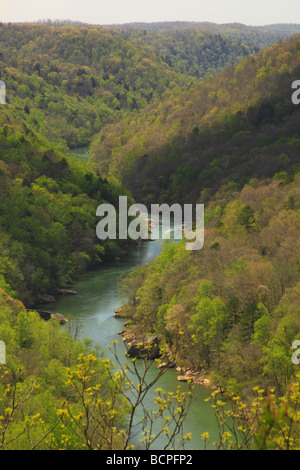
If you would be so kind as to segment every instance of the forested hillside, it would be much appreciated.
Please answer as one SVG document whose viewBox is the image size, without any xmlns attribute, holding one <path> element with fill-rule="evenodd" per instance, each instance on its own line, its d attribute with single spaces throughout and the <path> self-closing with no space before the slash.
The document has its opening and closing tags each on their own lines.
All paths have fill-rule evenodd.
<svg viewBox="0 0 300 470">
<path fill-rule="evenodd" d="M 178 29 L 180 30 L 170 31 L 154 32 L 145 30 L 129 31 L 119 30 L 123 37 L 129 40 L 134 39 L 145 45 L 154 47 L 157 52 L 159 58 L 173 70 L 198 78 L 204 78 L 220 71 L 224 66 L 237 64 L 243 58 L 258 51 L 263 45 L 263 37 L 258 39 L 258 45 L 248 44 L 247 40 L 244 42 L 237 38 L 232 38 L 223 33 L 204 31 L 206 30 Z"/>
<path fill-rule="evenodd" d="M 126 423 L 126 405 L 121 396 L 117 382 L 111 381 L 110 368 L 107 360 L 98 358 L 99 353 L 89 345 L 75 339 L 55 321 L 46 322 L 39 317 L 38 313 L 26 311 L 22 303 L 12 298 L 0 288 L 0 336 L 6 347 L 6 365 L 0 364 L 0 392 L 1 396 L 0 413 L 1 418 L 0 433 L 0 450 L 74 450 L 122 448 L 124 438 L 119 431 Z M 86 398 L 97 404 L 88 418 L 88 424 L 83 417 L 87 411 L 80 390 L 81 385 Z M 89 387 L 88 392 L 84 390 Z"/>
<path fill-rule="evenodd" d="M 280 40 L 288 40 L 294 34 L 300 31 L 299 24 L 279 24 L 260 26 L 249 26 L 239 23 L 234 23 L 220 24 L 209 22 L 195 22 L 173 21 L 171 22 L 139 23 L 133 23 L 110 25 L 110 28 L 120 31 L 126 31 L 131 33 L 137 31 L 150 31 L 167 33 L 171 32 L 175 34 L 179 31 L 190 31 L 206 31 L 215 34 L 220 34 L 237 40 L 251 47 L 264 48 L 269 46 Z"/>
<path fill-rule="evenodd" d="M 0 79 L 6 84 L 6 104 L 0 105 L 0 340 L 6 347 L 6 365 L 0 365 L 0 449 L 130 449 L 135 407 L 125 395 L 134 391 L 143 407 L 145 381 L 133 360 L 130 366 L 139 382 L 136 388 L 124 369 L 114 374 L 103 354 L 87 340 L 77 340 L 78 331 L 62 330 L 55 319 L 46 322 L 32 309 L 70 285 L 76 276 L 88 268 L 119 259 L 132 241 L 123 240 L 99 240 L 96 236 L 96 207 L 105 201 L 117 207 L 120 194 L 140 203 L 205 203 L 205 245 L 200 251 L 187 251 L 183 242 L 167 242 L 159 257 L 127 275 L 122 284 L 122 296 L 126 299 L 122 314 L 127 317 L 127 328 L 136 338 L 153 336 L 164 348 L 163 362 L 172 350 L 172 363 L 205 375 L 222 394 L 235 393 L 247 401 L 271 387 L 274 395 L 265 394 L 267 402 L 257 401 L 254 412 L 243 416 L 242 425 L 255 418 L 255 427 L 250 428 L 250 448 L 299 448 L 299 409 L 300 385 L 296 366 L 291 360 L 292 342 L 300 337 L 299 231 L 300 217 L 300 108 L 291 102 L 292 82 L 300 78 L 300 36 L 290 38 L 300 25 L 275 25 L 255 28 L 237 24 L 226 25 L 177 23 L 123 25 L 110 27 L 50 22 L 46 24 L 0 24 Z M 154 400 L 158 412 L 145 413 L 146 427 L 167 412 L 181 430 L 184 396 L 179 392 L 166 395 L 158 388 Z M 87 166 L 69 157 L 70 149 L 89 145 L 92 158 Z M 138 445 L 151 445 L 152 434 L 147 430 Z M 168 414 L 161 432 L 170 433 Z M 236 399 L 241 415 L 247 407 Z M 287 393 L 281 408 L 276 398 Z"/>
<path fill-rule="evenodd" d="M 118 195 L 125 193 L 121 188 L 108 183 L 105 179 L 75 162 L 71 162 L 53 148 L 45 139 L 35 135 L 23 122 L 14 118 L 11 105 L 7 105 L 0 115 L 0 258 L 0 286 L 10 294 L 29 305 L 34 301 L 41 301 L 46 294 L 56 294 L 59 288 L 66 287 L 78 272 L 105 259 L 110 259 L 120 254 L 120 246 L 109 240 L 101 242 L 96 238 L 95 227 L 97 222 L 96 209 L 101 202 L 109 202 L 115 205 L 118 201 Z"/>
<path fill-rule="evenodd" d="M 283 394 L 298 372 L 291 359 L 293 341 L 299 338 L 299 164 L 299 107 L 292 103 L 292 84 L 300 75 L 300 42 L 297 36 L 286 42 L 282 41 L 243 60 L 236 67 L 227 67 L 217 75 L 192 85 L 188 90 L 164 96 L 159 105 L 152 104 L 136 115 L 132 115 L 118 124 L 106 127 L 92 144 L 93 164 L 107 174 L 116 175 L 133 193 L 136 200 L 148 204 L 156 202 L 205 203 L 205 247 L 198 251 L 186 251 L 184 243 L 167 243 L 163 253 L 152 263 L 135 271 L 123 282 L 124 293 L 128 300 L 122 313 L 131 320 L 128 329 L 138 337 L 156 335 L 172 349 L 179 329 L 188 348 L 177 356 L 177 364 L 188 370 L 205 372 L 226 394 L 234 393 L 247 398 L 254 396 L 253 387 L 273 387 L 277 396 Z"/>
<path fill-rule="evenodd" d="M 0 26 L 0 61 L 1 79 L 6 82 L 8 103 L 14 104 L 16 113 L 27 121 L 34 129 L 42 132 L 58 148 L 65 151 L 70 147 L 88 144 L 92 136 L 102 128 L 103 124 L 117 121 L 129 111 L 141 109 L 171 86 L 185 82 L 184 78 L 171 71 L 168 66 L 159 60 L 154 49 L 145 47 L 138 43 L 127 41 L 118 34 L 104 28 L 48 27 L 41 25 L 1 25 Z"/>
<path fill-rule="evenodd" d="M 61 26 L 0 24 L 0 78 L 6 84 L 7 104 L 0 109 L 1 207 L 1 284 L 8 292 L 29 303 L 68 284 L 75 273 L 104 258 L 117 256 L 121 249 L 114 243 L 100 243 L 95 238 L 95 207 L 103 201 L 116 202 L 118 194 L 127 190 L 108 182 L 99 174 L 81 167 L 64 156 L 74 146 L 86 145 L 107 124 L 128 119 L 152 103 L 157 109 L 163 94 L 172 97 L 179 94 L 179 89 L 188 90 L 197 77 L 209 75 L 255 50 L 236 40 L 208 32 L 185 31 L 168 34 L 154 33 L 146 34 L 117 32 L 103 27 L 79 26 Z M 158 163 L 156 172 L 162 171 Z M 143 186 L 148 184 L 146 177 Z"/>
<path fill-rule="evenodd" d="M 205 243 L 203 249 L 196 251 L 186 251 L 184 242 L 166 242 L 163 253 L 150 264 L 135 271 L 123 283 L 124 294 L 129 301 L 124 307 L 124 315 L 131 319 L 129 329 L 139 337 L 156 335 L 171 348 L 175 343 L 179 328 L 185 345 L 189 345 L 185 352 L 178 355 L 177 364 L 193 371 L 205 371 L 226 394 L 234 393 L 245 398 L 250 398 L 256 385 L 262 388 L 273 387 L 278 395 L 283 394 L 297 373 L 299 366 L 292 364 L 292 342 L 300 337 L 300 283 L 299 272 L 300 174 L 298 173 L 292 182 L 283 181 L 280 176 L 264 181 L 253 179 L 239 192 L 230 184 L 222 187 L 205 207 Z"/>
<path fill-rule="evenodd" d="M 220 185 L 234 182 L 241 187 L 252 177 L 269 177 L 280 171 L 294 172 L 299 162 L 299 139 L 298 134 L 299 108 L 292 103 L 292 83 L 300 74 L 300 40 L 296 37 L 287 42 L 281 42 L 243 60 L 234 68 L 227 67 L 217 75 L 191 86 L 188 91 L 170 93 L 158 104 L 149 105 L 141 114 L 131 115 L 118 124 L 105 128 L 94 141 L 92 147 L 93 162 L 106 174 L 114 174 L 130 189 L 137 200 L 146 202 L 195 201 L 201 195 L 204 202 Z"/>
<path fill-rule="evenodd" d="M 88 144 L 92 136 L 101 129 L 104 123 L 117 121 L 130 110 L 141 108 L 176 82 L 185 83 L 185 78 L 171 70 L 158 59 L 154 50 L 126 41 L 117 34 L 104 28 L 87 28 L 65 27 L 60 29 L 38 25 L 8 25 L 0 24 L 0 78 L 6 84 L 6 105 L 0 107 L 0 197 L 1 265 L 0 272 L 1 286 L 8 292 L 23 301 L 27 305 L 44 299 L 46 294 L 55 294 L 59 288 L 67 286 L 78 272 L 105 259 L 112 259 L 120 254 L 120 245 L 110 241 L 101 243 L 96 237 L 96 207 L 103 201 L 117 204 L 119 194 L 127 193 L 125 189 L 110 183 L 99 175 L 67 158 L 70 147 Z"/>
<path fill-rule="evenodd" d="M 8 91 L 8 102 L 15 105 L 15 111 L 21 117 L 26 119 L 35 130 L 41 130 L 56 147 L 64 151 L 71 147 L 88 144 L 93 136 L 100 131 L 105 124 L 119 121 L 130 112 L 136 112 L 153 102 L 157 103 L 165 92 L 177 92 L 179 88 L 188 88 L 196 78 L 209 76 L 219 71 L 225 66 L 237 64 L 240 59 L 256 52 L 265 45 L 263 33 L 255 32 L 256 42 L 250 41 L 245 37 L 232 37 L 226 33 L 226 28 L 206 31 L 189 30 L 162 32 L 119 31 L 103 27 L 83 25 L 79 27 L 71 25 L 60 26 L 37 24 L 0 24 L 0 63 L 1 79 L 5 81 Z M 279 37 L 275 35 L 270 41 L 274 43 Z"/>
</svg>

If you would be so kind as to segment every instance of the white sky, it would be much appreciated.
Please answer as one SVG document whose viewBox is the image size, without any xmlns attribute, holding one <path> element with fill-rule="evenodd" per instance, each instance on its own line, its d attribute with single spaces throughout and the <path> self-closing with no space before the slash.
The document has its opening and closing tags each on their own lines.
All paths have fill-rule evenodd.
<svg viewBox="0 0 300 470">
<path fill-rule="evenodd" d="M 300 23 L 300 0 L 205 0 L 82 0 L 0 0 L 0 22 L 27 22 L 42 19 L 69 19 L 94 24 L 107 24 L 133 22 L 180 21 L 208 21 L 218 23 L 238 22 L 249 25 L 260 25 L 278 23 Z"/>
</svg>

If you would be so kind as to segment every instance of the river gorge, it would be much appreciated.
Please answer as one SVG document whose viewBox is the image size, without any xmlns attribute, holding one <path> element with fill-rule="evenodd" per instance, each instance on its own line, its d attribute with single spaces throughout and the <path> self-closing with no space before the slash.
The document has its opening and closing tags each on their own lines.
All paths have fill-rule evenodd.
<svg viewBox="0 0 300 470">
<path fill-rule="evenodd" d="M 121 299 L 119 285 L 121 278 L 135 268 L 144 264 L 159 255 L 162 245 L 162 238 L 151 241 L 145 242 L 129 250 L 122 258 L 90 270 L 79 276 L 72 288 L 78 293 L 74 295 L 62 295 L 56 299 L 55 303 L 43 306 L 47 309 L 64 315 L 68 318 L 68 325 L 79 325 L 79 335 L 81 339 L 88 338 L 104 351 L 104 356 L 111 356 L 108 346 L 117 341 L 117 350 L 119 358 L 126 360 L 125 354 L 126 349 L 119 332 L 124 330 L 125 319 L 115 317 L 115 310 L 121 306 L 122 302 L 127 299 Z M 208 448 L 214 448 L 213 443 L 218 441 L 218 426 L 213 409 L 205 399 L 211 394 L 211 390 L 201 385 L 196 384 L 193 390 L 193 397 L 185 426 L 185 433 L 191 433 L 191 440 L 187 442 L 185 447 L 189 449 L 202 449 L 204 444 L 200 434 L 208 432 L 210 436 Z M 147 405 L 150 409 L 154 404 L 153 399 L 157 386 L 168 392 L 175 391 L 179 384 L 183 390 L 187 389 L 187 383 L 179 382 L 177 378 L 179 374 L 175 369 L 169 369 L 159 380 L 147 397 Z M 155 362 L 150 371 L 149 380 L 153 379 L 158 372 Z M 81 150 L 80 159 L 88 158 L 88 154 Z M 155 449 L 159 449 L 163 442 L 158 442 Z"/>
</svg>

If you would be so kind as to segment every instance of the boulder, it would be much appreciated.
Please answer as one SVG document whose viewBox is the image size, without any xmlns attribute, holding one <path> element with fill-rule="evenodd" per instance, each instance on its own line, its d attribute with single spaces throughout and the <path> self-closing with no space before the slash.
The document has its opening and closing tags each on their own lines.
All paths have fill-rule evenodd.
<svg viewBox="0 0 300 470">
<path fill-rule="evenodd" d="M 67 316 L 66 318 L 64 315 L 57 313 L 51 313 L 51 318 L 56 320 L 60 322 L 62 324 L 64 324 L 68 322 Z"/>
<path fill-rule="evenodd" d="M 123 307 L 118 307 L 120 308 L 115 309 L 114 318 L 126 318 L 126 316 L 124 315 L 122 315 Z"/>
<path fill-rule="evenodd" d="M 62 324 L 64 324 L 68 322 L 68 318 L 63 315 L 58 313 L 41 310 L 38 310 L 34 309 L 40 316 L 43 320 L 48 321 L 51 319 L 54 319 L 58 321 Z M 33 311 L 30 309 L 25 309 L 28 311 Z"/>
<path fill-rule="evenodd" d="M 215 391 L 216 387 L 212 385 L 210 378 L 205 375 L 205 371 L 193 371 L 190 369 L 184 369 L 180 367 L 175 368 L 181 374 L 177 376 L 177 380 L 185 382 L 190 381 L 195 384 L 202 385 L 208 388 L 214 389 Z"/>
<path fill-rule="evenodd" d="M 128 347 L 127 348 L 126 355 L 132 358 L 152 360 L 162 357 L 161 356 L 158 336 L 153 336 L 142 339 L 136 338 L 133 334 L 129 333 L 125 333 L 122 337 L 123 341 L 127 343 Z"/>
<path fill-rule="evenodd" d="M 178 377 L 177 375 L 177 380 L 180 381 L 188 382 L 186 381 L 191 380 L 191 378 L 186 375 L 179 375 Z"/>
<path fill-rule="evenodd" d="M 160 368 L 167 368 L 165 367 L 171 368 L 175 368 L 176 366 L 175 362 L 171 362 L 171 363 L 167 361 L 168 362 L 163 362 L 159 363 L 157 367 Z"/>
<path fill-rule="evenodd" d="M 76 295 L 78 294 L 75 290 L 69 289 L 59 289 L 59 293 L 62 295 Z"/>
<path fill-rule="evenodd" d="M 196 374 L 191 371 L 188 369 L 181 375 L 177 376 L 177 380 L 180 381 L 185 381 L 185 382 L 189 381 L 189 380 L 194 382 L 194 381 Z"/>
</svg>

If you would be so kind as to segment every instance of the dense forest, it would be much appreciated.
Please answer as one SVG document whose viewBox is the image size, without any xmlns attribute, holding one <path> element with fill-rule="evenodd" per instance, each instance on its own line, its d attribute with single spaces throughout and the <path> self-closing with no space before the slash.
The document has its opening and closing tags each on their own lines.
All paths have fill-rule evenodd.
<svg viewBox="0 0 300 470">
<path fill-rule="evenodd" d="M 280 24 L 260 26 L 248 26 L 238 23 L 218 24 L 210 22 L 193 22 L 176 21 L 172 22 L 138 23 L 132 23 L 109 26 L 117 31 L 121 31 L 128 35 L 138 34 L 142 34 L 147 37 L 151 37 L 151 33 L 164 33 L 161 35 L 170 38 L 184 35 L 188 38 L 191 33 L 195 33 L 204 32 L 216 35 L 220 35 L 224 38 L 230 38 L 246 45 L 252 50 L 259 50 L 270 46 L 280 40 L 288 40 L 293 34 L 298 33 L 300 29 L 298 24 Z M 186 53 L 190 55 L 190 49 Z M 158 47 L 161 48 L 160 44 Z"/>
<path fill-rule="evenodd" d="M 115 186 L 78 163 L 70 161 L 37 136 L 21 122 L 9 117 L 7 122 L 0 129 L 0 227 L 1 239 L 0 246 L 1 258 L 0 285 L 10 294 L 23 301 L 27 306 L 42 300 L 48 294 L 54 294 L 71 283 L 74 275 L 87 267 L 107 259 L 112 259 L 120 254 L 121 243 L 117 244 L 112 240 L 101 241 L 96 237 L 95 226 L 97 222 L 96 209 L 101 202 L 117 203 L 119 194 L 123 193 L 120 187 Z"/>
<path fill-rule="evenodd" d="M 291 345 L 300 335 L 299 310 L 299 177 L 299 172 L 290 183 L 277 174 L 273 179 L 260 181 L 254 178 L 239 191 L 232 185 L 222 186 L 205 207 L 205 247 L 199 251 L 187 251 L 184 243 L 166 242 L 163 252 L 154 262 L 135 271 L 123 283 L 124 292 L 131 293 L 123 313 L 132 319 L 131 327 L 141 336 L 145 330 L 149 335 L 157 333 L 167 343 L 172 344 L 176 333 L 176 324 L 180 325 L 185 344 L 190 344 L 186 354 L 178 358 L 184 367 L 194 370 L 204 370 L 227 392 L 233 392 L 243 397 L 250 395 L 253 386 L 274 386 L 279 393 L 283 393 L 298 368 L 291 362 Z"/>
<path fill-rule="evenodd" d="M 8 91 L 13 91 L 8 98 L 16 106 L 19 115 L 27 120 L 32 127 L 47 134 L 47 138 L 58 148 L 65 151 L 69 147 L 88 144 L 92 138 L 105 124 L 118 121 L 130 112 L 140 110 L 150 103 L 157 100 L 167 91 L 189 86 L 195 77 L 209 75 L 256 51 L 254 47 L 247 46 L 239 41 L 205 32 L 193 32 L 170 36 L 154 35 L 150 38 L 133 34 L 126 38 L 122 33 L 102 27 L 77 27 L 71 26 L 59 27 L 36 24 L 32 25 L 9 25 L 1 24 L 0 29 L 0 56 L 1 78 L 6 84 Z"/>
<path fill-rule="evenodd" d="M 296 37 L 287 42 L 281 42 L 243 60 L 234 68 L 227 67 L 219 74 L 190 87 L 188 91 L 177 92 L 162 99 L 159 105 L 149 105 L 142 114 L 130 116 L 119 123 L 104 129 L 94 141 L 91 148 L 94 160 L 106 174 L 114 174 L 131 190 L 136 199 L 150 203 L 156 201 L 195 201 L 201 192 L 204 202 L 220 185 L 234 182 L 242 187 L 250 177 L 269 177 L 280 171 L 294 171 L 299 161 L 297 129 L 299 118 L 299 108 L 292 103 L 292 83 L 299 74 L 299 39 Z M 141 179 L 144 185 L 138 184 Z"/>
<path fill-rule="evenodd" d="M 127 240 L 99 240 L 96 236 L 96 207 L 104 201 L 117 206 L 119 195 L 129 195 L 129 201 L 152 203 L 205 203 L 205 245 L 201 251 L 186 251 L 183 242 L 166 242 L 160 257 L 127 275 L 122 284 L 122 294 L 126 299 L 122 313 L 127 318 L 128 332 L 138 337 L 156 336 L 164 348 L 160 359 L 205 374 L 220 393 L 235 396 L 237 428 L 246 435 L 245 422 L 252 434 L 241 441 L 247 448 L 299 448 L 299 376 L 291 358 L 293 341 L 300 339 L 299 264 L 300 166 L 299 107 L 291 102 L 293 80 L 300 79 L 300 48 L 299 25 L 273 25 L 255 28 L 237 24 L 217 25 L 210 23 L 173 23 L 102 26 L 47 21 L 33 24 L 0 24 L 0 78 L 6 85 L 6 105 L 0 105 L 0 340 L 6 344 L 6 364 L 1 366 L 0 449 L 130 449 L 130 405 L 124 394 L 127 382 L 125 370 L 115 374 L 102 352 L 53 320 L 45 322 L 33 308 L 70 285 L 76 276 L 88 268 L 120 258 L 128 247 Z M 167 406 L 161 390 L 157 392 L 158 415 L 170 405 L 177 426 L 182 421 L 183 399 L 180 393 L 170 395 Z M 70 157 L 73 147 L 90 146 L 91 160 L 86 166 Z M 145 379 L 138 376 L 140 383 L 135 391 L 140 399 Z M 151 438 L 145 438 L 143 446 L 150 446 Z M 167 420 L 163 429 L 168 437 Z M 250 414 L 243 415 L 246 404 Z"/>
<path fill-rule="evenodd" d="M 168 87 L 183 84 L 186 79 L 175 73 L 157 57 L 155 50 L 124 39 L 117 33 L 101 28 L 78 28 L 72 27 L 58 28 L 39 25 L 2 25 L 0 27 L 0 56 L 1 78 L 6 84 L 8 92 L 8 102 L 14 105 L 19 116 L 27 121 L 36 130 L 42 133 L 58 149 L 65 151 L 70 147 L 88 144 L 92 136 L 102 128 L 103 124 L 119 120 L 126 112 L 142 108 L 154 98 L 164 92 Z"/>
<path fill-rule="evenodd" d="M 102 27 L 89 27 L 30 25 L 2 25 L 0 27 L 0 54 L 1 78 L 6 84 L 7 104 L 1 107 L 1 210 L 2 252 L 1 285 L 26 303 L 42 298 L 48 292 L 53 292 L 71 282 L 73 274 L 104 258 L 114 257 L 120 255 L 120 247 L 106 241 L 106 248 L 95 239 L 95 206 L 104 200 L 116 203 L 118 194 L 128 193 L 118 181 L 119 174 L 107 175 L 109 181 L 103 177 L 103 166 L 86 169 L 66 158 L 70 148 L 87 144 L 103 128 L 93 147 L 103 155 L 102 148 L 113 133 L 106 131 L 105 124 L 116 122 L 134 124 L 136 119 L 141 120 L 137 112 L 152 104 L 165 115 L 165 108 L 174 97 L 186 93 L 196 93 L 192 87 L 197 75 L 209 75 L 236 60 L 253 52 L 250 47 L 230 38 L 199 31 L 180 31 L 164 36 L 160 33 L 148 35 L 133 33 L 124 39 L 124 34 Z M 195 171 L 186 158 L 184 170 L 176 157 L 171 164 L 178 167 L 175 181 L 171 190 L 184 188 L 181 181 L 184 177 L 189 184 L 189 173 Z M 165 186 L 165 179 L 175 178 L 171 173 L 166 177 L 165 156 L 154 167 L 154 179 Z M 125 180 L 127 187 L 133 190 L 130 177 L 136 182 L 135 172 Z M 155 185 L 145 174 L 142 188 Z M 159 132 L 165 132 L 164 124 L 158 118 Z M 147 109 L 145 116 L 151 119 L 151 110 Z M 177 127 L 176 119 L 172 117 L 173 125 Z M 213 167 L 213 173 L 217 179 L 217 171 Z M 186 102 L 184 112 L 189 112 Z M 155 135 L 156 144 L 161 140 Z M 96 145 L 100 138 L 101 148 Z M 174 191 L 174 200 L 178 195 Z"/>
</svg>

